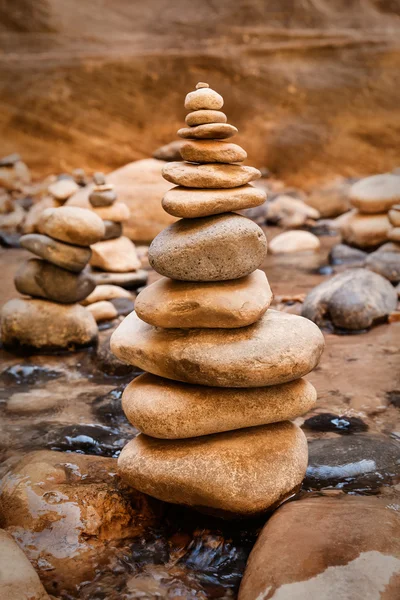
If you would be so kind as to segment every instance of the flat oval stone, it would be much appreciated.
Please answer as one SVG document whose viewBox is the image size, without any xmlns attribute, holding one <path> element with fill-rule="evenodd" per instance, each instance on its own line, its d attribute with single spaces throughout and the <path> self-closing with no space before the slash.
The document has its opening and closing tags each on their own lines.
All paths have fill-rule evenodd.
<svg viewBox="0 0 400 600">
<path fill-rule="evenodd" d="M 49 185 L 48 192 L 57 200 L 62 203 L 63 203 L 70 197 L 80 189 L 78 185 L 71 177 L 66 179 L 60 179 Z"/>
<path fill-rule="evenodd" d="M 115 331 L 111 338 L 111 349 L 118 358 L 151 373 L 174 380 L 207 386 L 228 387 L 259 387 L 280 384 L 302 377 L 315 368 L 319 361 L 324 347 L 324 338 L 318 327 L 312 322 L 302 317 L 269 309 L 259 321 L 247 327 L 231 329 L 159 329 L 145 323 L 134 313 L 130 314 Z"/>
<path fill-rule="evenodd" d="M 264 271 L 256 270 L 245 278 L 222 282 L 189 282 L 176 281 L 164 277 L 142 290 L 136 299 L 135 306 L 136 313 L 144 321 L 157 327 L 170 328 L 231 328 L 247 326 L 258 320 L 268 308 L 272 299 L 272 293 Z"/>
<path fill-rule="evenodd" d="M 174 216 L 184 218 L 196 218 L 233 211 L 242 210 L 259 206 L 265 202 L 267 196 L 265 190 L 249 185 L 242 186 L 230 189 L 192 189 L 179 186 L 170 189 L 164 196 L 162 201 L 162 205 L 165 211 Z"/>
<path fill-rule="evenodd" d="M 148 255 L 150 265 L 159 273 L 169 278 L 187 281 L 221 281 L 240 278 L 249 274 L 260 266 L 267 253 L 267 243 L 266 238 L 261 228 L 249 219 L 232 213 L 228 213 L 194 220 L 181 220 L 169 226 L 156 236 L 149 248 Z"/>
<path fill-rule="evenodd" d="M 121 236 L 123 232 L 123 227 L 121 223 L 115 222 L 108 220 L 104 220 L 105 233 L 103 239 L 103 240 L 114 239 L 115 239 Z"/>
<path fill-rule="evenodd" d="M 39 232 L 61 241 L 82 246 L 89 246 L 99 241 L 103 238 L 105 230 L 102 220 L 95 213 L 90 210 L 73 206 L 64 206 L 57 208 L 49 208 L 43 211 L 38 222 L 38 228 Z"/>
<path fill-rule="evenodd" d="M 227 117 L 223 112 L 215 110 L 197 110 L 192 112 L 188 113 L 185 119 L 186 124 L 190 127 L 211 123 L 227 123 Z"/>
<path fill-rule="evenodd" d="M 349 193 L 350 203 L 361 212 L 369 214 L 382 213 L 386 212 L 394 205 L 400 203 L 400 176 L 390 173 L 385 173 L 364 178 L 358 181 L 351 186 Z"/>
<path fill-rule="evenodd" d="M 245 150 L 238 145 L 233 143 L 218 141 L 199 140 L 197 141 L 188 141 L 183 143 L 180 150 L 183 159 L 190 162 L 203 163 L 232 163 L 241 162 L 247 158 L 247 154 Z"/>
<path fill-rule="evenodd" d="M 96 208 L 99 207 L 103 207 L 113 205 L 117 198 L 117 195 L 114 189 L 104 190 L 98 190 L 94 189 L 89 196 L 89 201 L 92 206 Z"/>
<path fill-rule="evenodd" d="M 68 244 L 58 241 L 48 236 L 39 234 L 28 234 L 20 237 L 20 245 L 40 257 L 58 266 L 73 272 L 80 272 L 86 265 L 89 261 L 91 256 L 91 252 L 90 248 Z"/>
<path fill-rule="evenodd" d="M 238 129 L 230 124 L 224 123 L 210 123 L 208 124 L 200 125 L 192 127 L 179 129 L 177 133 L 181 138 L 188 139 L 224 139 L 229 138 L 238 133 Z"/>
<path fill-rule="evenodd" d="M 259 514 L 276 505 L 297 491 L 305 474 L 307 463 L 307 442 L 302 430 L 292 423 L 284 422 L 184 440 L 159 440 L 140 434 L 122 449 L 118 462 L 119 475 L 130 485 L 136 489 L 164 501 L 206 509 L 222 516 L 244 515 L 249 516 Z"/>
<path fill-rule="evenodd" d="M 90 262 L 91 266 L 107 271 L 118 272 L 127 272 L 136 270 L 141 267 L 141 263 L 137 255 L 136 248 L 132 241 L 128 238 L 124 236 L 118 238 L 99 242 L 92 246 L 92 257 Z"/>
<path fill-rule="evenodd" d="M 81 304 L 84 306 L 94 303 L 106 300 L 108 301 L 112 300 L 116 298 L 127 298 L 132 300 L 132 294 L 127 290 L 119 286 L 114 285 L 110 284 L 106 285 L 97 285 L 91 294 L 81 301 Z"/>
<path fill-rule="evenodd" d="M 97 323 L 114 319 L 118 316 L 118 312 L 114 305 L 110 302 L 106 300 L 95 302 L 89 305 L 87 308 L 91 313 L 95 319 Z"/>
<path fill-rule="evenodd" d="M 172 162 L 166 164 L 162 170 L 162 174 L 165 179 L 176 185 L 187 187 L 200 188 L 235 188 L 246 184 L 261 177 L 261 172 L 253 167 L 234 165 L 210 164 L 197 165 L 183 162 Z"/>
<path fill-rule="evenodd" d="M 128 220 L 130 216 L 130 211 L 127 205 L 122 202 L 116 202 L 109 206 L 104 206 L 96 208 L 93 208 L 94 213 L 99 216 L 102 220 L 106 220 L 115 222 L 119 223 L 124 222 Z"/>
<path fill-rule="evenodd" d="M 122 399 L 122 406 L 128 420 L 140 431 L 152 437 L 164 439 L 174 439 L 189 438 L 294 419 L 309 411 L 315 406 L 317 395 L 315 388 L 306 380 L 301 379 L 275 386 L 244 389 L 197 386 L 168 380 L 146 373 L 135 379 L 125 388 Z"/>
<path fill-rule="evenodd" d="M 394 205 L 390 211 L 389 209 L 388 216 L 389 220 L 393 227 L 400 227 L 400 205 Z"/>
<path fill-rule="evenodd" d="M 23 263 L 16 273 L 14 281 L 16 289 L 22 294 L 35 297 L 43 298 L 54 302 L 58 302 L 68 304 L 81 301 L 93 291 L 96 285 L 93 279 L 88 274 L 83 272 L 78 274 L 65 270 L 44 260 L 34 258 Z"/>
<path fill-rule="evenodd" d="M 204 109 L 209 110 L 217 110 L 221 109 L 224 103 L 222 96 L 215 91 L 210 88 L 200 88 L 187 94 L 186 96 L 184 105 L 187 110 L 195 111 Z"/>
</svg>

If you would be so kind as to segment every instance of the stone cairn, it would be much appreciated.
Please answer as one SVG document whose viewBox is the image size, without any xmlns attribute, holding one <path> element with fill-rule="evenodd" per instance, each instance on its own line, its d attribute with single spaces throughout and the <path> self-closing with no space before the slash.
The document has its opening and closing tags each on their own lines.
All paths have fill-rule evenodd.
<svg viewBox="0 0 400 600">
<path fill-rule="evenodd" d="M 23 263 L 16 274 L 14 280 L 17 291 L 29 298 L 20 298 L 11 300 L 3 307 L 1 328 L 3 343 L 7 346 L 31 347 L 39 349 L 50 349 L 71 348 L 88 345 L 96 341 L 98 333 L 96 322 L 88 310 L 78 304 L 94 290 L 96 284 L 89 274 L 84 270 L 91 257 L 90 246 L 104 237 L 104 225 L 101 219 L 89 210 L 75 207 L 63 206 L 58 208 L 48 208 L 42 212 L 37 226 L 39 233 L 28 234 L 21 237 L 20 244 L 39 258 L 32 258 Z"/>
<path fill-rule="evenodd" d="M 111 338 L 111 348 L 118 357 L 147 371 L 129 384 L 123 394 L 123 408 L 128 420 L 142 432 L 124 448 L 119 459 L 119 473 L 134 488 L 165 501 L 190 506 L 221 516 L 249 516 L 259 514 L 279 504 L 299 489 L 307 467 L 307 441 L 301 429 L 290 421 L 310 410 L 316 403 L 316 390 L 303 377 L 317 365 L 324 347 L 324 339 L 318 327 L 307 319 L 269 309 L 272 296 L 266 275 L 259 268 L 268 250 L 264 232 L 251 220 L 232 212 L 260 205 L 265 199 L 264 193 L 248 183 L 261 176 L 257 169 L 238 164 L 246 158 L 246 152 L 238 145 L 223 141 L 237 132 L 221 110 L 224 99 L 203 82 L 185 100 L 187 127 L 177 133 L 186 140 L 180 151 L 185 162 L 168 163 L 164 168 L 163 177 L 176 185 L 163 198 L 163 208 L 181 219 L 164 230 L 154 239 L 149 250 L 150 265 L 163 277 L 142 291 L 137 298 L 135 309 L 118 327 Z"/>
</svg>

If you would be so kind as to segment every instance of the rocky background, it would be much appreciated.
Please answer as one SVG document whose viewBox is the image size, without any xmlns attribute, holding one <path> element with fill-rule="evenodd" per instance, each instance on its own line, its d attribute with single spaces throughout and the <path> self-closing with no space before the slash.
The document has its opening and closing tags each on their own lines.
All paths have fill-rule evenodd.
<svg viewBox="0 0 400 600">
<path fill-rule="evenodd" d="M 19 151 L 38 176 L 80 167 L 109 171 L 135 159 L 149 157 L 155 148 L 174 139 L 184 117 L 182 98 L 197 81 L 205 80 L 227 98 L 225 111 L 240 130 L 240 140 L 248 150 L 250 164 L 268 168 L 275 176 L 302 187 L 338 174 L 348 177 L 390 170 L 399 165 L 400 0 L 227 0 L 200 2 L 150 0 L 146 2 L 81 0 L 1 0 L 0 5 L 0 155 Z"/>
</svg>

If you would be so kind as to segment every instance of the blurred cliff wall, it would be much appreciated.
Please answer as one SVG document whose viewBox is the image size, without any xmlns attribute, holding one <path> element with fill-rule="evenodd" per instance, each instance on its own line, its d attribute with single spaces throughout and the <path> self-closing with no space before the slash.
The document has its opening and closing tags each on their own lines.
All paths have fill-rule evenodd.
<svg viewBox="0 0 400 600">
<path fill-rule="evenodd" d="M 183 97 L 200 80 L 207 81 L 224 96 L 229 121 L 239 127 L 238 141 L 246 146 L 251 164 L 268 167 L 273 174 L 299 186 L 337 174 L 349 176 L 389 170 L 400 165 L 400 0 L 146 0 L 0 0 L 0 154 L 19 151 L 37 175 L 80 167 L 109 170 L 135 159 L 150 156 L 155 148 L 174 139 L 184 119 Z"/>
</svg>

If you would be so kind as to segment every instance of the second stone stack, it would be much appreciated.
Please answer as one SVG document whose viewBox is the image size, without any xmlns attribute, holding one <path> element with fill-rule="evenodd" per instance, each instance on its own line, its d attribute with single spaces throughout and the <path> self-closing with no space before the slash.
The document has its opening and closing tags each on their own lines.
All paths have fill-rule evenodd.
<svg viewBox="0 0 400 600">
<path fill-rule="evenodd" d="M 301 429 L 290 421 L 311 409 L 316 403 L 316 390 L 303 377 L 317 365 L 324 347 L 324 339 L 318 327 L 307 319 L 269 309 L 272 295 L 267 278 L 259 268 L 267 253 L 267 242 L 263 231 L 254 222 L 232 211 L 258 206 L 266 199 L 264 193 L 249 183 L 261 176 L 257 169 L 238 164 L 246 158 L 246 152 L 238 145 L 224 141 L 237 132 L 221 110 L 224 99 L 206 84 L 200 82 L 186 98 L 187 127 L 177 133 L 187 141 L 180 150 L 185 162 L 170 163 L 164 167 L 163 176 L 176 185 L 163 197 L 163 208 L 181 219 L 161 232 L 149 247 L 149 262 L 162 278 L 141 292 L 137 298 L 135 308 L 113 334 L 110 347 L 118 357 L 147 371 L 128 385 L 123 396 L 123 407 L 128 420 L 142 432 L 123 449 L 119 459 L 119 473 L 134 488 L 165 501 L 191 506 L 222 516 L 255 516 L 276 506 L 299 489 L 307 467 L 307 441 Z"/>
</svg>

